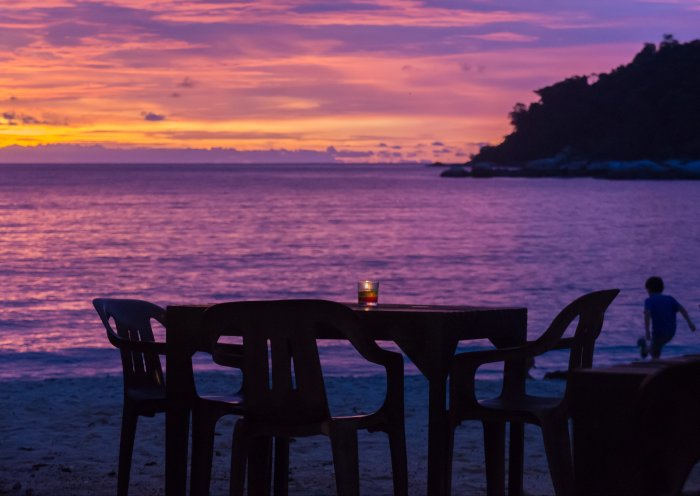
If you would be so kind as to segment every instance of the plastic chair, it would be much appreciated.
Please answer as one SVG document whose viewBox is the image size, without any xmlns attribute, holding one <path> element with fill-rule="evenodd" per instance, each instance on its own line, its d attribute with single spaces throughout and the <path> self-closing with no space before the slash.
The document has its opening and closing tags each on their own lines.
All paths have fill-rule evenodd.
<svg viewBox="0 0 700 496">
<path fill-rule="evenodd" d="M 568 373 L 575 369 L 592 367 L 595 341 L 601 332 L 605 312 L 619 292 L 618 288 L 588 293 L 575 300 L 560 312 L 545 332 L 536 340 L 517 347 L 462 353 L 455 356 L 450 376 L 450 459 L 454 445 L 454 430 L 463 420 L 481 420 L 484 428 L 484 446 L 486 462 L 487 495 L 505 494 L 505 425 L 510 422 L 509 495 L 522 493 L 524 422 L 541 427 L 548 464 L 556 496 L 573 495 L 573 469 L 568 427 L 570 393 L 567 388 L 562 397 L 539 397 L 527 394 L 525 388 L 527 365 L 535 357 L 554 349 L 569 349 Z M 475 389 L 476 372 L 481 365 L 504 361 L 504 374 L 501 394 L 496 398 L 477 400 Z M 578 324 L 572 337 L 563 338 L 565 331 L 578 318 Z"/>
<path fill-rule="evenodd" d="M 155 342 L 150 320 L 155 320 L 164 326 L 165 309 L 143 300 L 97 298 L 92 301 L 106 329 L 109 341 L 120 350 L 123 368 L 124 396 L 118 472 L 118 495 L 123 496 L 128 494 L 131 462 L 138 416 L 153 416 L 157 413 L 165 412 L 166 406 L 165 382 L 159 355 L 166 355 L 166 343 Z M 240 415 L 243 411 L 241 395 L 219 396 L 199 396 L 193 390 L 193 422 L 192 439 L 191 494 L 208 495 L 210 485 L 215 429 L 216 422 L 225 415 Z M 241 347 L 234 345 L 220 346 L 221 360 L 233 367 L 240 359 Z M 109 322 L 114 321 L 116 332 Z"/>
<path fill-rule="evenodd" d="M 407 495 L 407 467 L 404 422 L 403 381 L 403 360 L 400 354 L 384 350 L 361 332 L 357 317 L 351 309 L 338 303 L 319 300 L 284 300 L 228 303 L 211 306 L 204 314 L 204 327 L 213 344 L 222 336 L 233 335 L 243 337 L 243 390 L 247 411 L 234 428 L 231 485 L 231 495 L 243 495 L 247 457 L 250 448 L 263 444 L 269 446 L 269 438 L 277 439 L 275 494 L 285 494 L 287 490 L 288 440 L 294 437 L 325 435 L 330 437 L 338 495 L 359 495 L 359 478 L 357 430 L 384 431 L 389 437 L 395 495 Z M 317 331 L 326 329 L 345 336 L 360 354 L 369 361 L 384 366 L 387 377 L 387 393 L 382 405 L 375 413 L 345 417 L 332 417 L 329 409 L 316 341 Z M 249 478 L 249 492 L 255 493 L 256 481 Z M 220 358 L 215 343 L 212 351 L 215 360 Z"/>
<path fill-rule="evenodd" d="M 138 416 L 153 416 L 166 410 L 165 383 L 159 356 L 166 352 L 165 343 L 155 342 L 150 320 L 164 324 L 165 311 L 161 307 L 145 301 L 128 299 L 110 299 L 98 298 L 93 300 L 93 304 L 105 327 L 109 341 L 120 351 L 123 369 L 124 398 L 119 453 L 118 478 L 118 496 L 126 496 L 128 492 L 131 462 Z M 114 321 L 116 331 L 109 322 Z"/>
</svg>

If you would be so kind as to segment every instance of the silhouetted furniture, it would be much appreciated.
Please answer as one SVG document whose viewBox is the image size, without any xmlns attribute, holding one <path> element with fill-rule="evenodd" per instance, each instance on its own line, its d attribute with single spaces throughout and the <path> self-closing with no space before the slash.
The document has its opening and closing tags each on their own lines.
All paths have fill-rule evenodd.
<svg viewBox="0 0 700 496">
<path fill-rule="evenodd" d="M 160 361 L 159 354 L 165 354 L 166 348 L 165 343 L 155 342 L 150 320 L 155 320 L 164 325 L 165 310 L 149 302 L 139 300 L 98 298 L 93 300 L 93 304 L 106 329 L 108 339 L 120 351 L 123 369 L 124 396 L 119 455 L 118 482 L 118 495 L 123 496 L 128 494 L 131 461 L 138 416 L 152 416 L 166 410 L 166 397 L 165 382 Z M 114 322 L 115 330 L 110 322 Z"/>
<path fill-rule="evenodd" d="M 374 341 L 394 341 L 427 379 L 429 388 L 428 421 L 428 454 L 427 495 L 446 495 L 448 490 L 448 413 L 446 407 L 447 380 L 453 357 L 460 340 L 488 339 L 500 347 L 514 346 L 526 341 L 527 312 L 525 308 L 381 304 L 372 308 L 349 305 L 359 318 L 362 332 Z M 166 309 L 166 340 L 168 344 L 167 366 L 168 376 L 167 386 L 168 408 L 166 415 L 166 495 L 171 496 L 184 496 L 186 489 L 189 415 L 193 404 L 192 390 L 193 384 L 191 356 L 198 351 L 212 352 L 210 342 L 203 331 L 203 315 L 208 305 L 173 305 Z M 342 334 L 331 329 L 323 329 L 318 332 L 317 339 L 346 339 Z"/>
<path fill-rule="evenodd" d="M 243 415 L 245 411 L 243 396 L 241 391 L 233 394 L 212 396 L 212 395 L 203 396 L 195 394 L 192 405 L 192 444 L 190 490 L 190 495 L 204 496 L 208 494 L 210 487 L 216 423 L 225 415 Z M 229 367 L 241 368 L 242 362 L 242 346 L 234 344 L 223 344 L 218 346 L 213 358 L 216 363 Z M 269 479 L 267 475 L 263 474 L 264 480 Z"/>
<path fill-rule="evenodd" d="M 231 494 L 243 495 L 248 447 L 255 445 L 254 439 L 262 437 L 265 443 L 272 437 L 283 439 L 320 435 L 330 436 L 338 495 L 359 495 L 359 475 L 357 433 L 358 429 L 387 432 L 389 438 L 395 495 L 407 495 L 407 466 L 404 426 L 403 383 L 403 360 L 401 355 L 383 349 L 361 332 L 358 318 L 351 309 L 338 303 L 320 300 L 284 300 L 225 303 L 213 306 L 204 313 L 204 331 L 212 341 L 213 357 L 218 358 L 217 344 L 221 336 L 243 336 L 243 390 L 246 406 L 246 413 L 236 424 L 233 444 Z M 387 388 L 385 400 L 378 410 L 370 414 L 339 417 L 330 415 L 316 340 L 317 329 L 330 328 L 342 333 L 366 360 L 383 366 L 386 370 Z M 287 485 L 287 480 L 275 482 Z"/>
<path fill-rule="evenodd" d="M 151 323 L 152 319 L 165 326 L 165 309 L 143 300 L 97 298 L 92 301 L 105 327 L 109 341 L 120 350 L 123 369 L 124 396 L 118 472 L 118 492 L 119 496 L 128 494 L 131 461 L 138 416 L 151 416 L 166 411 L 166 386 L 159 355 L 166 355 L 166 343 L 155 342 Z M 198 396 L 192 382 L 191 393 L 193 408 L 193 453 L 197 454 L 192 465 L 192 494 L 203 495 L 208 493 L 210 478 L 214 429 L 217 420 L 224 415 L 230 414 L 241 415 L 242 408 L 240 396 Z M 220 360 L 229 366 L 235 366 L 235 361 L 240 358 L 241 346 L 227 345 L 220 348 Z"/>
<path fill-rule="evenodd" d="M 571 376 L 574 461 L 577 496 L 637 495 L 642 496 L 680 495 L 690 471 L 700 459 L 700 356 L 695 355 L 578 371 Z"/>
<path fill-rule="evenodd" d="M 527 394 L 525 386 L 528 361 L 548 351 L 556 349 L 569 349 L 568 376 L 575 370 L 591 367 L 595 342 L 601 331 L 605 312 L 620 290 L 612 289 L 587 294 L 575 300 L 559 313 L 545 332 L 536 340 L 515 348 L 467 352 L 455 356 L 451 373 L 450 402 L 451 448 L 454 443 L 454 430 L 463 420 L 479 420 L 483 422 L 486 465 L 487 493 L 492 496 L 505 494 L 505 425 L 510 422 L 509 494 L 520 494 L 522 490 L 523 462 L 523 434 L 524 422 L 541 426 L 546 454 L 555 492 L 559 496 L 573 494 L 573 473 L 568 425 L 571 392 L 568 386 L 562 398 L 540 397 Z M 504 374 L 502 392 L 497 398 L 477 399 L 475 388 L 476 371 L 481 365 L 504 361 Z M 573 337 L 562 337 L 569 326 L 578 319 Z"/>
</svg>

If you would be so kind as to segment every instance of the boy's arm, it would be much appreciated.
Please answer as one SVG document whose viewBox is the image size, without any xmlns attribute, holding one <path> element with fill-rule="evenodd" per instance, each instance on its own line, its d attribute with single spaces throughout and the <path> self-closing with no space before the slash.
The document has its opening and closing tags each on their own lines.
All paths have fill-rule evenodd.
<svg viewBox="0 0 700 496">
<path fill-rule="evenodd" d="M 688 313 L 685 308 L 681 305 L 679 305 L 679 311 L 686 321 L 690 329 L 694 332 L 696 331 L 696 327 L 694 323 L 691 320 Z"/>
<path fill-rule="evenodd" d="M 650 329 L 650 311 L 645 309 L 644 313 L 645 335 L 645 339 L 649 342 L 651 338 Z"/>
</svg>

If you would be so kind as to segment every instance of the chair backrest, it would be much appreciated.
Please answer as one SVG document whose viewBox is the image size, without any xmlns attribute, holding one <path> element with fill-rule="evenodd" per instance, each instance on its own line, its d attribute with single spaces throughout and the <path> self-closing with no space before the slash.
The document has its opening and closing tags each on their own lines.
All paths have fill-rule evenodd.
<svg viewBox="0 0 700 496">
<path fill-rule="evenodd" d="M 164 388 L 165 384 L 159 356 L 156 350 L 151 351 L 147 347 L 134 350 L 133 343 L 154 343 L 154 336 L 151 324 L 152 319 L 164 325 L 165 319 L 165 310 L 157 305 L 142 300 L 97 298 L 93 300 L 93 304 L 105 327 L 109 341 L 120 350 L 123 369 L 125 391 L 131 388 Z M 113 321 L 116 331 L 112 326 Z"/>
<path fill-rule="evenodd" d="M 588 293 L 578 298 L 565 307 L 554 319 L 547 330 L 534 342 L 533 346 L 541 348 L 541 352 L 559 348 L 569 348 L 569 357 L 568 372 L 578 369 L 591 367 L 592 365 L 595 342 L 601 332 L 605 313 L 607 309 L 619 292 L 619 289 L 610 289 Z M 578 317 L 577 325 L 573 337 L 561 339 L 567 329 Z M 567 381 L 567 398 L 569 389 Z"/>
<path fill-rule="evenodd" d="M 321 329 L 331 329 L 351 339 L 360 332 L 358 321 L 352 310 L 342 304 L 321 300 L 281 300 L 222 303 L 211 307 L 204 313 L 204 327 L 211 341 L 213 350 L 221 336 L 243 336 L 243 390 L 246 407 L 246 415 L 248 419 L 287 425 L 313 424 L 328 419 L 330 415 L 316 340 L 317 331 Z"/>
</svg>

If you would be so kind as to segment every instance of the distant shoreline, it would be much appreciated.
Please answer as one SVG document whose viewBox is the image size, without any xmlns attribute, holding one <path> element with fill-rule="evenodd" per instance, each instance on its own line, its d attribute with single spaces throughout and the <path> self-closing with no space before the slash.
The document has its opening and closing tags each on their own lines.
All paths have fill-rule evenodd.
<svg viewBox="0 0 700 496">
<path fill-rule="evenodd" d="M 195 162 L 179 161 L 170 161 L 132 162 L 124 161 L 102 162 L 65 161 L 49 162 L 4 162 L 0 161 L 0 168 L 6 166 L 122 166 L 277 166 L 281 167 L 292 166 L 337 166 L 341 167 L 348 166 L 413 166 L 417 167 L 430 166 L 435 165 L 427 161 L 421 162 L 317 162 L 312 161 L 304 162 L 215 162 L 199 161 Z"/>
<path fill-rule="evenodd" d="M 571 160 L 555 157 L 525 162 L 521 164 L 504 164 L 489 162 L 471 162 L 465 165 L 452 165 L 440 174 L 444 177 L 472 177 L 476 178 L 509 177 L 543 178 L 552 177 L 565 178 L 588 177 L 606 179 L 685 180 L 700 180 L 700 160 L 667 160 L 663 161 L 643 160 L 632 160 L 628 161 L 614 160 Z"/>
</svg>

